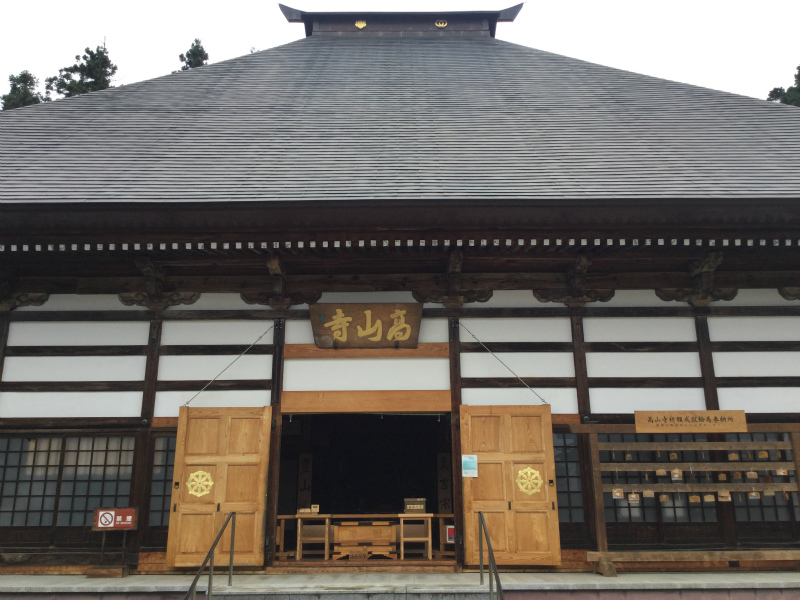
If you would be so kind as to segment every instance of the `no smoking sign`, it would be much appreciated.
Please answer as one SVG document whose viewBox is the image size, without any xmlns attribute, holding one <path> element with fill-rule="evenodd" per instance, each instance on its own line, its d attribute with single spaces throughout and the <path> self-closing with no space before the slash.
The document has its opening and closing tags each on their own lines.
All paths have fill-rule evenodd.
<svg viewBox="0 0 800 600">
<path fill-rule="evenodd" d="M 110 508 L 106 509 L 96 509 L 94 516 L 92 529 L 96 531 L 119 530 L 131 530 L 137 528 L 137 512 L 135 508 Z"/>
</svg>

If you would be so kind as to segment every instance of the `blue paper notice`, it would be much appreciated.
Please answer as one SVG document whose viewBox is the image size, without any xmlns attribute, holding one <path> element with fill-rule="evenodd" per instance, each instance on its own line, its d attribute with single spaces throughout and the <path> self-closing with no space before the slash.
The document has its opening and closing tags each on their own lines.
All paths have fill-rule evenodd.
<svg viewBox="0 0 800 600">
<path fill-rule="evenodd" d="M 478 477 L 478 464 L 477 455 L 462 455 L 462 477 Z"/>
</svg>

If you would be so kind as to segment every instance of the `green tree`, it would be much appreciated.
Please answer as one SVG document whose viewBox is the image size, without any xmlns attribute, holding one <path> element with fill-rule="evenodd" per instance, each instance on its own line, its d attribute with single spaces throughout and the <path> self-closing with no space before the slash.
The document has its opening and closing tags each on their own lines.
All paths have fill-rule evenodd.
<svg viewBox="0 0 800 600">
<path fill-rule="evenodd" d="M 185 71 L 206 65 L 209 57 L 202 45 L 201 40 L 196 38 L 187 52 L 179 55 L 179 59 L 183 64 L 180 70 Z"/>
<path fill-rule="evenodd" d="M 18 76 L 9 75 L 10 92 L 0 97 L 2 101 L 2 110 L 7 110 L 40 103 L 51 100 L 48 96 L 44 96 L 36 91 L 39 82 L 37 78 L 27 70 L 23 70 Z"/>
<path fill-rule="evenodd" d="M 795 85 L 785 89 L 781 87 L 774 88 L 769 93 L 767 100 L 796 106 L 800 106 L 800 66 L 798 66 L 794 79 L 795 79 Z"/>
<path fill-rule="evenodd" d="M 93 51 L 87 47 L 84 54 L 75 56 L 76 64 L 60 69 L 58 75 L 46 79 L 46 90 L 54 91 L 65 97 L 70 97 L 111 87 L 111 79 L 117 71 L 117 66 L 112 63 L 105 46 L 99 46 Z"/>
</svg>

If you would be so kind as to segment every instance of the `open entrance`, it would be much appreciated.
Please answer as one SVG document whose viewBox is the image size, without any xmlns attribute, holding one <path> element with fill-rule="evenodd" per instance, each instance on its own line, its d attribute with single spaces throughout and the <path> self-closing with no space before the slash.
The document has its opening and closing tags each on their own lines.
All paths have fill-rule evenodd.
<svg viewBox="0 0 800 600">
<path fill-rule="evenodd" d="M 447 526 L 453 524 L 450 414 L 431 414 L 422 415 L 392 414 L 302 414 L 282 417 L 281 460 L 278 506 L 278 560 L 454 560 L 453 544 L 447 542 Z"/>
</svg>

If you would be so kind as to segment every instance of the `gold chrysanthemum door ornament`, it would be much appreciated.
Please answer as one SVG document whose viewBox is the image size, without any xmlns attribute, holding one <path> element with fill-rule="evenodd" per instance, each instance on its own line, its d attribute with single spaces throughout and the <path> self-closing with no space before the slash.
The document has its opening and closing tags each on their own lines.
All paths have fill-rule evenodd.
<svg viewBox="0 0 800 600">
<path fill-rule="evenodd" d="M 516 482 L 520 491 L 528 495 L 532 495 L 541 491 L 543 481 L 540 472 L 530 467 L 528 467 L 519 471 L 516 478 Z"/>
<path fill-rule="evenodd" d="M 186 483 L 189 494 L 197 497 L 201 497 L 209 493 L 214 483 L 210 473 L 200 470 L 190 474 Z"/>
</svg>

